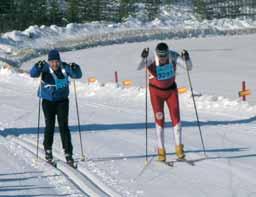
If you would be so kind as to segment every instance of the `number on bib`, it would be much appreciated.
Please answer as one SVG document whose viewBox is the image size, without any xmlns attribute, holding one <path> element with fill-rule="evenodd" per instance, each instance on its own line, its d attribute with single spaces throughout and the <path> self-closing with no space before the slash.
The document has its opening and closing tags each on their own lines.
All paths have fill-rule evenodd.
<svg viewBox="0 0 256 197">
<path fill-rule="evenodd" d="M 157 77 L 158 80 L 165 80 L 170 79 L 175 76 L 174 67 L 172 64 L 165 64 L 167 65 L 159 66 L 156 67 Z"/>
</svg>

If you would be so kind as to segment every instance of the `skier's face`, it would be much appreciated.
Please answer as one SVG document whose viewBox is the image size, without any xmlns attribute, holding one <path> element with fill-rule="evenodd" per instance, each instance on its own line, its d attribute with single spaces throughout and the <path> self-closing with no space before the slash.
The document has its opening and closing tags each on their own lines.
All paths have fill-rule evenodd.
<svg viewBox="0 0 256 197">
<path fill-rule="evenodd" d="M 54 72 L 55 71 L 58 70 L 60 62 L 59 60 L 53 60 L 49 61 L 50 66 Z"/>
<path fill-rule="evenodd" d="M 159 62 L 162 66 L 162 64 L 166 64 L 168 61 L 168 56 L 159 56 Z"/>
</svg>

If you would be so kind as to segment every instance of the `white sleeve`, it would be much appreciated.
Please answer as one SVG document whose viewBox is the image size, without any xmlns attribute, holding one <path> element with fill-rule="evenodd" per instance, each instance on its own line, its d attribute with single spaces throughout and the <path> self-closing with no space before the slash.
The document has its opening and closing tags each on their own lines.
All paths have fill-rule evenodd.
<svg viewBox="0 0 256 197">
<path fill-rule="evenodd" d="M 187 60 L 182 59 L 181 56 L 179 56 L 176 61 L 177 61 L 177 66 L 179 66 L 183 68 L 184 69 L 189 69 L 187 70 L 191 71 L 193 66 L 192 63 L 191 59 L 190 58 Z"/>
<path fill-rule="evenodd" d="M 148 58 L 141 58 L 141 59 L 138 65 L 137 70 L 141 70 L 141 69 L 145 68 L 145 66 L 149 67 L 154 61 L 154 53 L 151 51 L 149 51 L 149 55 Z"/>
</svg>

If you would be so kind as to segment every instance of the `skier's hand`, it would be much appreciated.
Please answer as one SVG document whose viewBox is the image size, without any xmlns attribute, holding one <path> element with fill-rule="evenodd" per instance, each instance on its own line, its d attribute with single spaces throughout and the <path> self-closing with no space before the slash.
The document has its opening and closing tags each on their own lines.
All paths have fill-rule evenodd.
<svg viewBox="0 0 256 197">
<path fill-rule="evenodd" d="M 189 54 L 187 50 L 183 49 L 181 53 L 181 55 L 182 59 L 186 61 L 190 59 Z"/>
<path fill-rule="evenodd" d="M 141 54 L 142 59 L 143 58 L 147 58 L 149 54 L 149 48 L 144 48 Z"/>
<path fill-rule="evenodd" d="M 76 70 L 78 67 L 79 66 L 75 63 L 71 63 L 69 64 L 72 70 Z"/>
<path fill-rule="evenodd" d="M 43 61 L 41 60 L 39 61 L 34 65 L 38 68 L 38 69 L 42 71 L 44 67 L 44 66 L 46 63 L 46 62 L 44 59 Z"/>
</svg>

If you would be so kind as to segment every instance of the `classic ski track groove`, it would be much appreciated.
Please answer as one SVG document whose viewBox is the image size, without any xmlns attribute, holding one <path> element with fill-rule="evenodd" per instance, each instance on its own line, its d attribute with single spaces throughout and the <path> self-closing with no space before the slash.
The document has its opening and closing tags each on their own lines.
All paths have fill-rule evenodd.
<svg viewBox="0 0 256 197">
<path fill-rule="evenodd" d="M 55 155 L 53 150 L 54 157 L 58 159 L 57 165 L 57 169 L 63 173 L 65 175 L 83 192 L 87 195 L 89 196 L 98 197 L 105 197 L 103 196 L 112 197 L 118 197 L 121 195 L 113 191 L 104 184 L 100 182 L 97 178 L 88 171 L 86 169 L 82 168 L 74 169 L 64 162 L 60 156 L 59 156 L 57 152 Z M 29 140 L 25 140 L 20 138 L 14 137 L 12 141 L 21 146 L 28 151 L 36 155 L 36 147 L 34 143 Z M 44 153 L 43 149 L 39 145 L 39 157 L 44 160 Z"/>
</svg>

